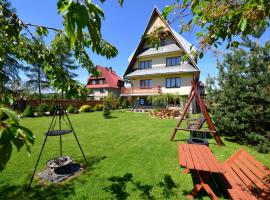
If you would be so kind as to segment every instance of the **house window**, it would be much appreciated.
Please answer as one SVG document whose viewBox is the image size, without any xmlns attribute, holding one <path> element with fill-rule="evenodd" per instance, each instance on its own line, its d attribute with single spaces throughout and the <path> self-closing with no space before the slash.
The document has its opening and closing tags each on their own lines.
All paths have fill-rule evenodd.
<svg viewBox="0 0 270 200">
<path fill-rule="evenodd" d="M 96 85 L 96 80 L 92 80 L 92 84 L 95 85 Z"/>
<path fill-rule="evenodd" d="M 166 44 L 166 39 L 161 39 L 160 42 L 160 46 L 165 46 Z"/>
<path fill-rule="evenodd" d="M 103 84 L 104 82 L 104 80 L 100 79 L 99 82 L 99 84 Z"/>
<path fill-rule="evenodd" d="M 145 98 L 140 98 L 139 101 L 139 105 L 145 105 L 146 101 L 145 103 Z"/>
<path fill-rule="evenodd" d="M 170 58 L 166 58 L 166 66 L 171 66 L 180 65 L 181 59 L 180 57 L 168 57 Z"/>
<path fill-rule="evenodd" d="M 107 91 L 104 89 L 100 89 L 100 93 L 105 93 Z"/>
<path fill-rule="evenodd" d="M 152 88 L 152 80 L 150 79 L 146 79 L 148 80 L 140 80 L 140 88 Z"/>
<path fill-rule="evenodd" d="M 147 69 L 152 68 L 152 61 L 150 60 L 146 61 L 140 61 L 139 65 L 139 69 Z"/>
<path fill-rule="evenodd" d="M 180 78 L 178 77 L 174 78 L 166 78 L 166 88 L 180 88 Z"/>
</svg>

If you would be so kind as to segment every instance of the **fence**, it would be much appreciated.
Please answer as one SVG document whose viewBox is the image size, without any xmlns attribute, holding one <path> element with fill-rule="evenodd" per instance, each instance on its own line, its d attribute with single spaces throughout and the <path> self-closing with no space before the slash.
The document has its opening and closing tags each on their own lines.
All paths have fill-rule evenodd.
<svg viewBox="0 0 270 200">
<path fill-rule="evenodd" d="M 101 100 L 41 100 L 41 102 L 38 101 L 40 100 L 26 100 L 26 105 L 29 105 L 33 107 L 37 107 L 40 104 L 45 104 L 49 106 L 52 105 L 61 105 L 65 108 L 66 108 L 70 105 L 71 105 L 76 108 L 79 108 L 84 105 L 88 105 L 92 107 L 93 107 L 97 104 L 103 104 L 103 101 Z"/>
</svg>

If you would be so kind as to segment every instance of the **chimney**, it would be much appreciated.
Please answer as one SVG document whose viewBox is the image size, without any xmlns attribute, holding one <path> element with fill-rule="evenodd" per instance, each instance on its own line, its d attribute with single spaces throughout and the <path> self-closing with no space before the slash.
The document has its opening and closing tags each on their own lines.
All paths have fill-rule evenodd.
<svg viewBox="0 0 270 200">
<path fill-rule="evenodd" d="M 109 67 L 109 70 L 112 74 L 112 67 Z"/>
</svg>

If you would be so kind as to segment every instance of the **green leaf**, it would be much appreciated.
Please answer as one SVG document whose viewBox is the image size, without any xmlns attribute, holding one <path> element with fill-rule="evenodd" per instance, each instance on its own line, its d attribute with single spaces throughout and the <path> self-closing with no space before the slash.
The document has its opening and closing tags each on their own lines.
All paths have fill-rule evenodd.
<svg viewBox="0 0 270 200">
<path fill-rule="evenodd" d="M 69 40 L 69 47 L 70 49 L 73 48 L 75 41 L 75 22 L 73 18 L 72 20 L 72 13 L 67 13 L 64 17 L 64 23 L 66 35 L 68 36 Z"/>
<path fill-rule="evenodd" d="M 118 1 L 121 7 L 123 4 L 124 0 L 118 0 Z"/>
<path fill-rule="evenodd" d="M 240 27 L 241 31 L 244 32 L 247 26 L 247 19 L 245 18 L 239 22 L 241 23 Z"/>
<path fill-rule="evenodd" d="M 170 12 L 175 8 L 176 4 L 174 4 L 170 6 L 167 6 L 163 9 L 162 14 L 162 16 L 166 19 L 167 19 Z"/>
<path fill-rule="evenodd" d="M 7 132 L 3 131 L 5 132 L 2 132 L 0 139 L 0 171 L 4 170 L 7 163 L 10 159 L 12 151 L 12 145 L 9 138 L 8 137 Z"/>
<path fill-rule="evenodd" d="M 198 37 L 200 37 L 204 35 L 202 32 L 197 32 L 196 35 Z"/>
<path fill-rule="evenodd" d="M 42 36 L 42 35 L 47 36 L 48 34 L 49 33 L 47 28 L 43 27 L 37 27 L 36 32 L 37 35 Z"/>
<path fill-rule="evenodd" d="M 203 58 L 204 54 L 203 52 L 199 52 L 199 57 L 200 59 Z"/>
<path fill-rule="evenodd" d="M 238 48 L 239 44 L 239 42 L 235 41 L 233 41 L 232 44 L 235 48 Z"/>
<path fill-rule="evenodd" d="M 58 13 L 62 13 L 66 11 L 67 11 L 70 6 L 72 2 L 72 0 L 58 0 L 57 6 L 58 10 Z"/>
<path fill-rule="evenodd" d="M 19 123 L 19 119 L 17 114 L 13 111 L 7 108 L 0 108 L 2 112 L 6 114 L 9 118 L 9 120 L 14 121 L 17 125 Z"/>
</svg>

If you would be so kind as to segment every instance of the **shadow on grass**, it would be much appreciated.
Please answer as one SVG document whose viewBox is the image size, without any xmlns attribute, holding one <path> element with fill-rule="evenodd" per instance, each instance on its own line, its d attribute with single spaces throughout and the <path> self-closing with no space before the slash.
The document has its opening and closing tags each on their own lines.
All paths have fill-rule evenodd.
<svg viewBox="0 0 270 200">
<path fill-rule="evenodd" d="M 109 157 L 106 156 L 90 156 L 86 157 L 87 162 L 87 166 L 84 159 L 82 158 L 78 160 L 78 162 L 83 164 L 86 168 L 94 169 L 96 166 L 98 164 L 103 160 Z"/>
<path fill-rule="evenodd" d="M 24 200 L 32 199 L 39 200 L 45 200 L 43 199 L 50 200 L 60 200 L 69 197 L 70 195 L 74 195 L 74 189 L 72 183 L 68 183 L 64 185 L 58 185 L 40 186 L 35 186 L 30 189 L 28 189 L 28 185 L 27 184 L 23 185 L 1 185 L 0 188 L 0 199 L 11 200 L 17 199 Z"/>
<path fill-rule="evenodd" d="M 140 196 L 142 200 L 143 199 L 150 200 L 154 200 L 154 198 L 151 194 L 151 190 L 153 189 L 153 186 L 147 184 L 143 184 L 139 181 L 137 182 L 134 183 L 134 184 L 136 188 L 134 189 L 136 190 L 140 190 L 141 192 Z"/>
<path fill-rule="evenodd" d="M 113 116 L 109 116 L 103 119 L 110 119 L 119 118 L 117 117 Z"/>
<path fill-rule="evenodd" d="M 85 184 L 83 183 L 87 181 L 84 179 L 77 179 L 87 173 L 91 172 L 91 169 L 93 169 L 103 160 L 107 158 L 106 156 L 96 156 L 92 157 L 86 157 L 88 164 L 86 167 L 84 159 L 78 160 L 79 163 L 83 164 L 85 170 L 80 174 L 76 175 L 72 178 L 65 181 L 59 184 L 55 184 L 46 182 L 48 184 L 33 182 L 32 186 L 29 190 L 28 185 L 30 178 L 30 174 L 28 179 L 27 179 L 25 184 L 12 185 L 8 184 L 0 184 L 0 200 L 4 199 L 7 200 L 16 200 L 14 199 L 27 200 L 31 199 L 40 200 L 59 200 L 67 198 L 75 194 L 74 187 L 74 180 L 78 181 L 81 184 Z"/>
<path fill-rule="evenodd" d="M 238 145 L 243 145 L 244 143 L 241 138 L 237 138 L 232 136 L 230 137 L 226 136 L 228 137 L 225 137 L 225 140 L 230 142 L 240 144 Z"/>
<path fill-rule="evenodd" d="M 162 188 L 162 193 L 166 199 L 176 195 L 173 191 L 173 189 L 177 187 L 170 175 L 165 174 L 164 176 L 164 180 L 157 185 Z"/>
<path fill-rule="evenodd" d="M 227 195 L 227 191 L 224 188 L 223 183 L 224 185 L 224 178 L 222 179 L 220 178 L 220 174 L 211 174 L 205 181 L 213 191 L 215 195 L 219 198 L 223 198 L 227 199 L 230 197 Z M 195 198 L 200 200 L 204 198 L 205 197 L 209 197 L 209 196 L 203 187 L 196 195 Z M 192 172 L 191 171 L 191 175 L 193 183 L 194 186 L 199 183 L 199 180 L 197 176 Z M 188 191 L 187 190 L 183 190 L 183 195 L 187 196 L 188 195 L 189 195 L 192 190 Z"/>
<path fill-rule="evenodd" d="M 127 199 L 130 195 L 126 190 L 127 184 L 129 182 L 133 182 L 133 175 L 130 173 L 128 173 L 122 176 L 115 176 L 108 178 L 108 182 L 109 180 L 111 182 L 110 186 L 105 187 L 104 190 L 107 192 L 109 192 L 114 195 L 117 200 L 123 200 Z"/>
<path fill-rule="evenodd" d="M 133 179 L 133 175 L 130 173 L 126 173 L 125 175 L 121 176 L 115 176 L 108 178 L 108 181 L 110 181 L 110 185 L 104 188 L 104 191 L 111 193 L 118 200 L 125 200 L 132 195 L 127 191 L 127 184 L 129 184 L 133 187 L 132 191 L 139 191 L 140 193 L 140 199 L 150 200 L 154 200 L 154 198 L 151 193 L 153 189 L 154 186 L 149 185 L 150 184 L 145 184 L 140 181 L 136 181 L 136 183 Z M 165 174 L 164 177 L 163 181 L 159 183 L 155 186 L 161 188 L 164 199 L 167 199 L 173 196 L 176 196 L 176 194 L 173 190 L 177 187 L 170 175 Z"/>
</svg>

